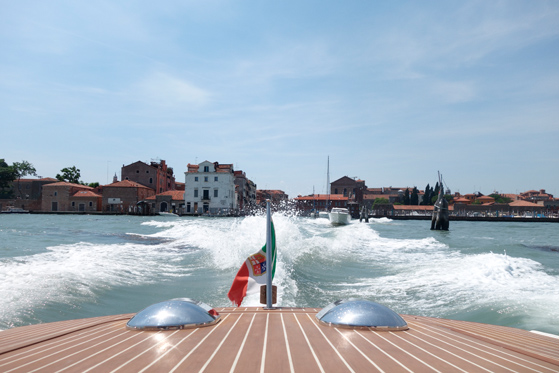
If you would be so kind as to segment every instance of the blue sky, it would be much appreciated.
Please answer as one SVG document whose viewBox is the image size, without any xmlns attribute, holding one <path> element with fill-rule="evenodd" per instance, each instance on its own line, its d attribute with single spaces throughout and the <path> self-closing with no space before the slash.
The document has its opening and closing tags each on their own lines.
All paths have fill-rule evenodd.
<svg viewBox="0 0 559 373">
<path fill-rule="evenodd" d="M 42 177 L 54 177 L 64 167 L 77 166 L 85 182 L 109 183 L 123 164 L 162 158 L 174 169 L 176 179 L 183 182 L 187 164 L 206 160 L 233 164 L 263 189 L 282 189 L 292 196 L 326 192 L 327 157 L 330 156 L 330 181 L 346 176 L 364 179 L 368 187 L 434 185 L 439 170 L 453 192 L 514 193 L 540 188 L 559 196 L 559 1 L 304 1 L 55 1 L 23 1 L 3 2 L 0 18 L 0 157 L 10 164 L 24 160 L 31 162 Z"/>
</svg>

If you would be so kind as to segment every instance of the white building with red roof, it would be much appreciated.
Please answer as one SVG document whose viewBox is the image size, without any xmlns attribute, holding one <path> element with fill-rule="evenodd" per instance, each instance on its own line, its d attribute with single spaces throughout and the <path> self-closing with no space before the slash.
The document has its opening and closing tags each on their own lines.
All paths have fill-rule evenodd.
<svg viewBox="0 0 559 373">
<path fill-rule="evenodd" d="M 237 201 L 235 183 L 234 184 L 235 176 L 232 164 L 220 164 L 216 162 L 205 161 L 197 165 L 188 164 L 185 174 L 185 187 L 184 196 L 185 206 L 184 213 L 187 215 L 203 214 L 220 215 L 228 215 L 237 213 Z"/>
</svg>

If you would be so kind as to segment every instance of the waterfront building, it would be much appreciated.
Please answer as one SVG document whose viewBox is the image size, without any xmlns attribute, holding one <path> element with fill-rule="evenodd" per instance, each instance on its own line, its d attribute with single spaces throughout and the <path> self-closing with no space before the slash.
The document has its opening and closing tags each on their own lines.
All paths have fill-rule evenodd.
<svg viewBox="0 0 559 373">
<path fill-rule="evenodd" d="M 16 179 L 11 184 L 11 197 L 8 199 L 0 199 L 0 210 L 4 210 L 4 207 L 11 206 L 17 207 L 29 211 L 40 211 L 42 208 L 42 200 L 43 186 L 49 184 L 57 183 L 59 181 L 54 178 L 43 178 L 39 177 L 38 179 Z"/>
<path fill-rule="evenodd" d="M 91 190 L 81 190 L 72 195 L 69 199 L 70 203 L 71 211 L 84 212 L 95 212 L 102 211 L 102 196 L 99 194 Z"/>
<path fill-rule="evenodd" d="M 175 190 L 173 191 L 168 191 L 151 196 L 146 198 L 145 202 L 150 204 L 150 211 L 155 213 L 162 212 L 169 212 L 177 214 L 182 214 L 184 211 L 185 202 L 184 201 L 184 190 Z"/>
<path fill-rule="evenodd" d="M 153 161 L 149 164 L 139 161 L 133 163 L 126 166 L 124 164 L 121 169 L 121 180 L 129 180 L 140 184 L 152 189 L 157 193 L 161 193 L 170 190 L 175 190 L 175 178 L 173 174 L 173 168 L 167 166 L 165 160 L 162 160 L 158 162 Z"/>
<path fill-rule="evenodd" d="M 554 199 L 552 194 L 550 194 L 546 193 L 545 189 L 542 189 L 538 191 L 534 190 L 527 191 L 523 193 L 520 194 L 520 199 L 531 202 L 536 203 L 540 201 L 549 201 Z"/>
<path fill-rule="evenodd" d="M 185 190 L 184 194 L 185 208 L 184 213 L 188 215 L 199 214 L 226 215 L 230 215 L 238 213 L 236 189 L 234 181 L 235 179 L 233 164 L 220 164 L 216 162 L 205 161 L 197 165 L 188 164 L 185 174 Z"/>
<path fill-rule="evenodd" d="M 240 213 L 244 214 L 249 213 L 255 209 L 257 202 L 257 195 L 256 184 L 246 177 L 245 172 L 241 171 L 234 171 L 234 183 L 236 187 L 237 202 L 237 206 Z"/>
<path fill-rule="evenodd" d="M 306 196 L 299 196 L 294 198 L 296 210 L 305 215 L 314 212 L 326 211 L 330 211 L 332 207 L 348 208 L 349 197 L 345 196 L 341 194 L 314 194 Z"/>
<path fill-rule="evenodd" d="M 146 211 L 139 211 L 143 201 L 156 194 L 154 190 L 139 183 L 128 180 L 123 180 L 106 185 L 102 187 L 102 209 L 104 212 L 119 213 L 140 213 L 144 214 L 149 213 Z"/>
<path fill-rule="evenodd" d="M 78 212 L 81 207 L 85 212 L 85 206 L 80 206 L 81 203 L 92 202 L 92 205 L 87 207 L 92 209 L 92 211 L 97 211 L 97 196 L 88 193 L 85 200 L 79 194 L 79 192 L 93 192 L 95 189 L 88 186 L 61 181 L 59 182 L 46 184 L 42 186 L 42 193 L 41 210 L 45 212 Z"/>
<path fill-rule="evenodd" d="M 280 190 L 256 190 L 256 200 L 258 205 L 264 207 L 266 204 L 266 200 L 270 200 L 272 207 L 277 208 L 281 207 L 287 203 L 288 199 L 288 195 L 284 191 Z"/>
<path fill-rule="evenodd" d="M 361 202 L 364 190 L 368 188 L 366 186 L 364 180 L 360 180 L 355 178 L 351 178 L 347 176 L 343 176 L 330 184 L 330 195 L 336 195 L 340 194 L 352 200 L 357 202 Z"/>
</svg>

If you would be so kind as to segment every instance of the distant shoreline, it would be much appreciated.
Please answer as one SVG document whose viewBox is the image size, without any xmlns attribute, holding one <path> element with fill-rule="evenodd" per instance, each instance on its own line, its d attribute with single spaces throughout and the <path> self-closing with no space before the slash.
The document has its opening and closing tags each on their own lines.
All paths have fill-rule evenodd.
<svg viewBox="0 0 559 373">
<path fill-rule="evenodd" d="M 474 221 L 497 222 L 518 222 L 541 223 L 559 223 L 559 218 L 542 218 L 538 217 L 534 218 L 522 217 L 483 217 L 475 216 L 477 217 L 459 216 L 450 216 L 450 221 Z M 53 215 L 114 215 L 143 216 L 160 216 L 158 215 L 143 215 L 119 213 L 103 212 L 53 212 L 31 211 L 33 212 L 19 213 L 14 213 L 16 214 Z M 396 215 L 392 216 L 380 215 L 373 215 L 368 218 L 387 218 L 393 220 L 432 220 L 432 217 L 427 215 L 410 215 L 406 216 Z M 197 216 L 204 217 L 204 215 L 183 215 L 178 217 L 193 217 Z M 359 220 L 359 218 L 355 218 L 352 220 Z"/>
<path fill-rule="evenodd" d="M 559 223 L 559 218 L 538 218 L 516 217 L 479 217 L 457 216 L 450 216 L 450 221 L 479 221 L 502 222 L 528 222 L 539 223 L 547 222 L 554 223 Z M 381 218 L 385 217 L 394 220 L 432 220 L 432 216 L 389 216 L 379 215 L 377 216 L 372 216 L 372 218 Z"/>
</svg>

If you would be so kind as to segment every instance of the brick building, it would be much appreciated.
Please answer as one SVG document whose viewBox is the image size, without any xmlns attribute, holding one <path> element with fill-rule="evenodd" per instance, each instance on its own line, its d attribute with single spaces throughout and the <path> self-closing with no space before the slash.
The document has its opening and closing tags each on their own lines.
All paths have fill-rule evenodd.
<svg viewBox="0 0 559 373">
<path fill-rule="evenodd" d="M 40 211 L 42 208 L 42 200 L 43 186 L 49 184 L 57 183 L 59 181 L 54 178 L 41 178 L 37 179 L 25 179 L 13 180 L 12 187 L 13 198 L 4 200 L 0 200 L 0 210 L 2 210 L 8 206 L 12 206 L 24 209 L 30 211 Z"/>
<path fill-rule="evenodd" d="M 270 200 L 272 206 L 279 207 L 284 204 L 288 201 L 288 195 L 284 191 L 280 190 L 256 190 L 256 199 L 257 205 L 262 206 L 266 206 L 266 200 Z"/>
<path fill-rule="evenodd" d="M 85 212 L 95 212 L 102 211 L 102 195 L 98 194 L 91 190 L 80 190 L 73 195 L 69 197 L 70 207 L 70 211 Z"/>
<path fill-rule="evenodd" d="M 139 161 L 126 166 L 124 164 L 121 170 L 121 180 L 129 180 L 140 184 L 152 189 L 158 193 L 176 189 L 175 180 L 172 168 L 167 166 L 165 160 L 161 160 L 160 162 L 152 162 L 149 164 Z"/>
<path fill-rule="evenodd" d="M 340 194 L 347 197 L 351 200 L 359 202 L 362 200 L 363 192 L 366 188 L 365 181 L 345 176 L 331 183 L 330 188 L 330 194 L 335 195 Z"/>
<path fill-rule="evenodd" d="M 83 185 L 71 183 L 63 181 L 61 182 L 52 183 L 43 185 L 42 190 L 42 197 L 41 210 L 47 212 L 65 212 L 78 211 L 79 205 L 75 204 L 80 200 L 72 198 L 79 192 L 86 191 L 93 191 L 93 188 Z"/>
<path fill-rule="evenodd" d="M 177 214 L 183 214 L 184 210 L 185 203 L 184 198 L 184 191 L 178 190 L 173 191 L 168 191 L 155 195 L 148 197 L 145 201 L 150 204 L 150 211 L 155 213 L 162 212 L 169 212 Z"/>
<path fill-rule="evenodd" d="M 299 196 L 294 198 L 296 209 L 303 214 L 307 214 L 312 212 L 325 211 L 330 211 L 332 207 L 348 208 L 348 204 L 349 198 L 341 194 L 333 194 L 329 195 L 325 194 L 314 194 L 307 196 Z"/>
<path fill-rule="evenodd" d="M 240 212 L 244 213 L 249 212 L 255 208 L 257 199 L 256 195 L 257 191 L 256 188 L 256 184 L 246 177 L 245 172 L 241 171 L 234 171 L 234 183 L 236 188 L 237 202 L 237 206 Z"/>
<path fill-rule="evenodd" d="M 155 195 L 155 191 L 139 183 L 128 180 L 124 180 L 103 186 L 102 199 L 102 209 L 104 212 L 125 213 L 137 213 L 139 208 L 139 202 L 146 200 L 149 197 Z M 141 213 L 148 213 L 146 210 Z"/>
</svg>

